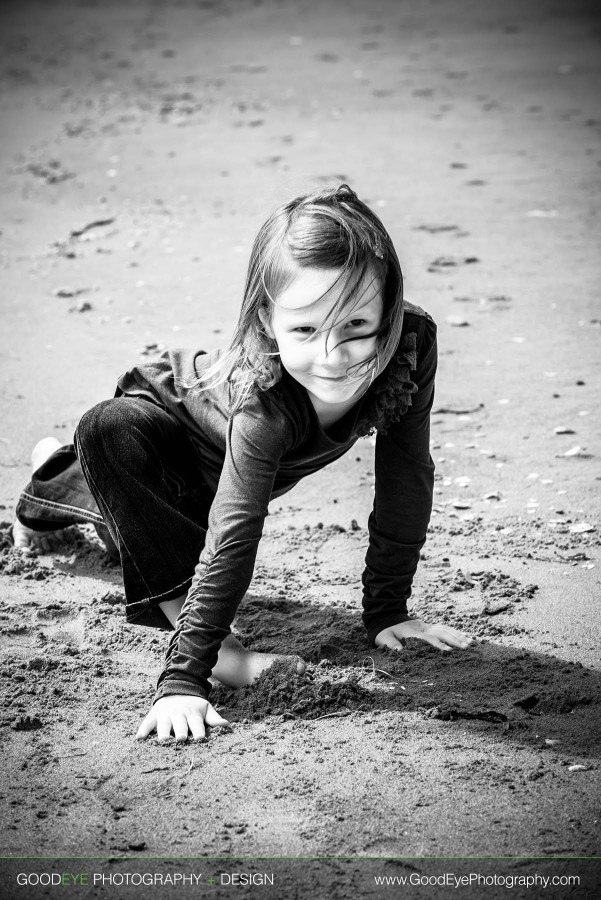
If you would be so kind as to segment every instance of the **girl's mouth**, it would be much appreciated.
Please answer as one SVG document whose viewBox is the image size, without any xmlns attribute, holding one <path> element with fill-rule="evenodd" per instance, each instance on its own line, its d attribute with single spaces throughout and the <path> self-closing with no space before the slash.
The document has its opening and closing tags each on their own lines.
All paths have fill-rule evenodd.
<svg viewBox="0 0 601 900">
<path fill-rule="evenodd" d="M 348 380 L 347 373 L 339 376 L 326 375 L 318 374 L 314 374 L 314 378 L 315 377 L 321 380 L 325 380 L 335 382 L 340 382 Z"/>
<path fill-rule="evenodd" d="M 333 383 L 342 383 L 348 381 L 347 376 L 334 377 L 326 376 L 315 376 L 320 380 L 324 380 Z"/>
</svg>

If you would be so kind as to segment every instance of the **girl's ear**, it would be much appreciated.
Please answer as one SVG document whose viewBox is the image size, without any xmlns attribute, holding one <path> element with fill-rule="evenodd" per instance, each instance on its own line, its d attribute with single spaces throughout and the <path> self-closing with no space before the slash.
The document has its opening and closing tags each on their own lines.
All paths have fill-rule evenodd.
<svg viewBox="0 0 601 900">
<path fill-rule="evenodd" d="M 275 336 L 269 320 L 269 315 L 267 310 L 263 307 L 259 307 L 258 314 L 264 329 L 268 336 L 273 340 L 275 340 Z"/>
</svg>

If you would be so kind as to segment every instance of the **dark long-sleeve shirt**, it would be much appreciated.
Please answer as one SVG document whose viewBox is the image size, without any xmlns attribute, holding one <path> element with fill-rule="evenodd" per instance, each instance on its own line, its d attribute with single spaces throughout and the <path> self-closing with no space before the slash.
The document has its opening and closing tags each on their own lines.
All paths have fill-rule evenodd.
<svg viewBox="0 0 601 900">
<path fill-rule="evenodd" d="M 215 355 L 173 350 L 156 362 L 139 366 L 122 376 L 118 386 L 123 393 L 145 395 L 167 408 L 185 425 L 199 453 L 204 476 L 215 494 L 210 511 L 206 541 L 170 644 L 155 699 L 170 694 L 209 695 L 209 677 L 239 604 L 250 584 L 269 501 L 285 493 L 301 479 L 339 458 L 364 434 L 376 432 L 374 505 L 369 520 L 369 543 L 363 580 L 363 619 L 370 641 L 383 629 L 408 619 L 407 602 L 431 513 L 434 467 L 429 452 L 429 421 L 437 360 L 435 322 L 422 310 L 407 303 L 401 340 L 395 357 L 352 410 L 327 431 L 322 428 L 305 388 L 285 372 L 276 386 L 252 396 L 239 412 L 229 416 L 227 385 L 194 392 L 185 386 L 215 361 Z"/>
</svg>

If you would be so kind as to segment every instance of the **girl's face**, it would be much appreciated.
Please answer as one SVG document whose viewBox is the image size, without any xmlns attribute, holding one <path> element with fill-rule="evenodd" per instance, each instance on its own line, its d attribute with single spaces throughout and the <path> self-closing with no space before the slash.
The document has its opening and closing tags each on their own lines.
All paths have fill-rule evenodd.
<svg viewBox="0 0 601 900">
<path fill-rule="evenodd" d="M 343 279 L 338 283 L 339 269 L 299 268 L 290 286 L 279 294 L 271 308 L 271 317 L 266 310 L 260 310 L 261 320 L 268 334 L 276 341 L 282 365 L 293 378 L 305 387 L 318 414 L 329 415 L 339 409 L 350 408 L 366 389 L 371 377 L 368 362 L 376 351 L 376 335 L 383 318 L 382 286 L 372 272 L 367 272 L 353 296 L 332 315 L 347 288 Z"/>
</svg>

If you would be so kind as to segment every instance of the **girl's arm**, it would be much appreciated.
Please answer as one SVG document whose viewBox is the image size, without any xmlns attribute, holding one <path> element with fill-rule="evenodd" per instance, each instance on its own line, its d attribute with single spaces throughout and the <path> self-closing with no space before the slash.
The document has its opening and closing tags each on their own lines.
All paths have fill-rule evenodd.
<svg viewBox="0 0 601 900">
<path fill-rule="evenodd" d="M 369 520 L 369 545 L 363 577 L 363 620 L 370 640 L 380 645 L 400 647 L 402 638 L 411 636 L 423 638 L 441 649 L 467 645 L 471 640 L 460 632 L 442 625 L 428 626 L 416 619 L 411 619 L 407 611 L 407 604 L 431 515 L 434 477 L 434 466 L 430 453 L 430 414 L 433 402 L 437 357 L 436 325 L 428 315 L 418 315 L 417 369 L 411 376 L 419 388 L 405 414 L 383 434 L 379 433 L 376 440 L 374 505 Z"/>
<path fill-rule="evenodd" d="M 290 423 L 271 409 L 269 400 L 263 395 L 255 398 L 229 421 L 224 464 L 215 498 L 210 510 L 207 536 L 193 580 L 169 644 L 164 668 L 159 678 L 154 704 L 163 698 L 173 695 L 207 699 L 210 691 L 209 677 L 216 662 L 220 646 L 227 635 L 239 604 L 251 583 L 257 551 L 280 458 L 290 444 Z"/>
</svg>

